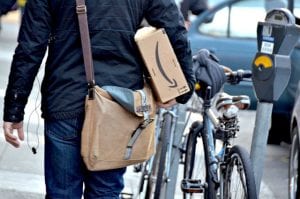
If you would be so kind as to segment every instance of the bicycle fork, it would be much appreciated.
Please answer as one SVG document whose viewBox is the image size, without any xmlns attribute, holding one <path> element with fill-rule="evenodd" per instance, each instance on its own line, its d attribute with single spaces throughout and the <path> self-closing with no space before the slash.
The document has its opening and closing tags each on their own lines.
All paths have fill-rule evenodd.
<svg viewBox="0 0 300 199">
<path fill-rule="evenodd" d="M 204 156 L 208 158 L 208 162 L 209 168 L 208 166 L 207 171 L 211 174 L 207 176 L 210 176 L 215 184 L 218 184 L 218 176 L 217 172 L 218 168 L 218 161 L 216 157 L 215 156 L 215 145 L 213 135 L 212 124 L 209 118 L 208 120 L 208 117 L 206 121 L 204 121 L 204 129 L 201 133 L 203 138 L 204 144 L 208 146 L 203 147 L 207 149 L 206 156 Z"/>
</svg>

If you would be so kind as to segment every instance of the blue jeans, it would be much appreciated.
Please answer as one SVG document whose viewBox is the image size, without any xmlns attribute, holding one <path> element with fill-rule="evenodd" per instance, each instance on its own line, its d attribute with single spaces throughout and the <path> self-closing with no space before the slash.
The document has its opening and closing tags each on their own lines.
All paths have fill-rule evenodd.
<svg viewBox="0 0 300 199">
<path fill-rule="evenodd" d="M 81 136 L 80 138 L 83 122 L 83 117 L 79 118 L 62 120 L 45 120 L 45 171 L 46 193 L 46 199 L 81 199 L 83 193 L 85 199 L 113 199 L 118 198 L 124 186 L 123 178 L 126 168 L 112 170 L 92 172 L 86 169 L 82 160 L 80 152 Z"/>
</svg>

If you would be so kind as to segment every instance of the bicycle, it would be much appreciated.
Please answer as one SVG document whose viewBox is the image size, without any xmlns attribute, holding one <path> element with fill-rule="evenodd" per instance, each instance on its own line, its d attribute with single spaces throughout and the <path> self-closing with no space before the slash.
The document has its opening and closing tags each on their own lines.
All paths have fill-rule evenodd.
<svg viewBox="0 0 300 199">
<path fill-rule="evenodd" d="M 131 198 L 159 198 L 170 199 L 174 198 L 177 180 L 179 164 L 182 163 L 183 146 L 182 139 L 185 135 L 183 135 L 189 120 L 191 114 L 187 114 L 186 109 L 187 104 L 178 104 L 169 109 L 159 109 L 157 113 L 156 128 L 156 154 L 142 164 L 134 165 L 134 172 L 139 172 L 141 173 L 137 191 Z M 161 168 L 159 173 L 157 168 Z M 172 117 L 171 121 L 168 117 Z M 163 175 L 159 174 L 163 173 Z"/>
<path fill-rule="evenodd" d="M 137 193 L 134 198 L 143 198 L 148 199 L 152 198 L 156 199 L 167 198 L 173 198 L 175 191 L 177 176 L 178 165 L 182 149 L 181 148 L 181 138 L 185 124 L 186 120 L 185 105 L 176 105 L 168 109 L 164 109 L 162 108 L 158 110 L 156 124 L 156 154 L 147 161 L 142 164 L 135 165 L 135 172 L 141 172 Z"/>
<path fill-rule="evenodd" d="M 191 198 L 201 198 L 212 199 L 221 198 L 256 199 L 257 197 L 254 175 L 252 165 L 249 154 L 243 147 L 236 145 L 232 145 L 232 141 L 239 130 L 238 121 L 238 110 L 247 108 L 250 103 L 249 97 L 244 95 L 238 96 L 231 96 L 225 93 L 222 93 L 216 96 L 216 101 L 215 105 L 218 115 L 213 111 L 212 100 L 210 97 L 210 87 L 207 87 L 203 101 L 203 105 L 201 110 L 193 110 L 190 107 L 189 111 L 198 112 L 202 113 L 203 121 L 195 121 L 191 126 L 187 138 L 184 154 L 184 178 L 181 183 L 181 187 L 184 199 Z M 237 84 L 241 81 L 251 77 L 251 71 L 238 70 L 227 74 L 227 82 L 231 84 Z M 216 142 L 221 141 L 221 147 L 218 148 Z M 197 150 L 202 147 L 201 154 Z"/>
</svg>

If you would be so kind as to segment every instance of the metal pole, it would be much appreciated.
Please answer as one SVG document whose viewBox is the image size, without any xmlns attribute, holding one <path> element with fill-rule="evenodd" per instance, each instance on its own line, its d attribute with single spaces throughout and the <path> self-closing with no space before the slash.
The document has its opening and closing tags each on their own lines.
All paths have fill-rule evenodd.
<svg viewBox="0 0 300 199">
<path fill-rule="evenodd" d="M 264 163 L 265 159 L 265 155 L 267 144 L 267 140 L 269 131 L 271 124 L 271 118 L 273 106 L 273 103 L 258 102 L 257 107 L 255 123 L 253 135 L 252 139 L 250 156 L 252 160 L 255 178 L 256 184 L 257 195 L 259 196 L 260 190 L 260 186 L 263 173 Z"/>
<path fill-rule="evenodd" d="M 180 148 L 182 144 L 182 136 L 184 132 L 184 128 L 186 121 L 186 109 L 187 105 L 185 104 L 179 104 L 178 107 L 177 117 L 178 116 L 177 122 L 175 128 L 173 145 L 171 157 L 172 157 L 171 162 L 170 172 L 169 175 L 169 179 L 171 179 L 167 184 L 165 196 L 165 199 L 173 199 L 174 197 L 176 188 L 179 163 L 181 152 L 180 153 Z"/>
</svg>

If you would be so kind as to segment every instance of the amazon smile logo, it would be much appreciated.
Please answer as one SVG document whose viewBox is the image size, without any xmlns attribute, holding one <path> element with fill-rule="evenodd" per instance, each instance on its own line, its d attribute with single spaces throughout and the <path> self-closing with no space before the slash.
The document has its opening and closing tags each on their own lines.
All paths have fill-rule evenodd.
<svg viewBox="0 0 300 199">
<path fill-rule="evenodd" d="M 170 85 L 167 87 L 173 88 L 177 87 L 177 83 L 175 79 L 173 78 L 174 79 L 169 78 L 164 70 L 162 65 L 160 61 L 160 58 L 158 46 L 158 42 L 156 42 L 155 56 L 156 62 L 157 65 L 159 70 L 163 77 L 167 82 L 169 82 Z"/>
</svg>

